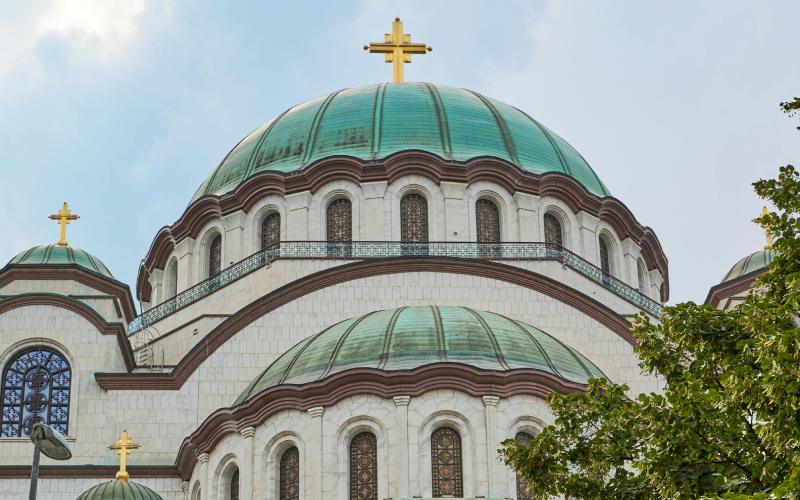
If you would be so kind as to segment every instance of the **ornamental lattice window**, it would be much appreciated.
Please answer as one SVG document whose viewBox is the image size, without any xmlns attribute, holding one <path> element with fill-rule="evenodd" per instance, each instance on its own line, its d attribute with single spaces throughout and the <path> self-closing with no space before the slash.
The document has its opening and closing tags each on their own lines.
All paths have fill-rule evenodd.
<svg viewBox="0 0 800 500">
<path fill-rule="evenodd" d="M 262 220 L 261 227 L 261 249 L 263 250 L 271 245 L 280 241 L 280 223 L 281 219 L 279 213 L 275 212 L 269 214 Z"/>
<path fill-rule="evenodd" d="M 532 500 L 533 497 L 529 491 L 524 479 L 517 474 L 516 477 L 516 484 L 517 500 Z M 515 437 L 516 443 L 522 445 L 528 445 L 534 436 L 526 432 L 518 432 Z"/>
<path fill-rule="evenodd" d="M 463 497 L 462 452 L 460 435 L 452 428 L 442 427 L 432 433 L 431 438 L 432 497 Z"/>
<path fill-rule="evenodd" d="M 646 275 L 646 268 L 644 262 L 640 259 L 638 259 L 637 262 L 638 284 L 640 293 L 647 294 Z"/>
<path fill-rule="evenodd" d="M 544 216 L 544 223 L 545 243 L 558 245 L 559 247 L 563 245 L 561 224 L 557 217 L 547 212 Z"/>
<path fill-rule="evenodd" d="M 401 200 L 400 205 L 401 242 L 424 243 L 428 242 L 428 213 L 427 200 L 421 195 L 413 193 L 405 195 Z"/>
<path fill-rule="evenodd" d="M 279 467 L 279 500 L 299 500 L 299 452 L 296 447 L 292 447 L 283 452 L 281 457 Z"/>
<path fill-rule="evenodd" d="M 476 202 L 476 215 L 477 241 L 480 243 L 500 243 L 500 215 L 499 210 L 496 204 L 490 200 L 486 199 L 481 199 Z"/>
<path fill-rule="evenodd" d="M 36 422 L 42 422 L 52 427 L 66 437 L 68 430 L 68 423 L 71 377 L 71 369 L 65 358 L 54 350 L 44 347 L 34 347 L 22 351 L 13 356 L 4 370 L 2 380 L 2 414 L 0 420 L 0 434 L 4 437 L 21 437 L 30 435 L 32 427 Z"/>
<path fill-rule="evenodd" d="M 328 205 L 326 225 L 327 231 L 327 240 L 337 242 L 348 242 L 352 241 L 352 208 L 350 200 L 343 198 L 335 200 Z"/>
<path fill-rule="evenodd" d="M 209 245 L 208 266 L 208 276 L 212 277 L 220 273 L 221 269 L 222 255 L 222 237 L 218 233 L 211 241 Z"/>
<path fill-rule="evenodd" d="M 229 496 L 230 500 L 239 500 L 239 470 L 240 469 L 236 468 L 231 477 L 230 484 L 230 494 Z"/>
<path fill-rule="evenodd" d="M 355 436 L 350 442 L 350 500 L 378 500 L 377 441 L 375 435 L 369 432 L 364 432 Z"/>
<path fill-rule="evenodd" d="M 610 274 L 610 267 L 609 252 L 607 243 L 605 237 L 601 236 L 598 241 L 599 241 L 600 267 L 605 276 Z"/>
</svg>

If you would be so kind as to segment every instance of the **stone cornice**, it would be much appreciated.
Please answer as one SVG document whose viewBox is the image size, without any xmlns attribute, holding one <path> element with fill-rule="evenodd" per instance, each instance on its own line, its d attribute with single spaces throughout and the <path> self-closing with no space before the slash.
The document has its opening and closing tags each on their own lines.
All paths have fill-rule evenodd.
<svg viewBox="0 0 800 500">
<path fill-rule="evenodd" d="M 4 287 L 14 281 L 23 280 L 36 280 L 75 281 L 118 298 L 122 306 L 122 311 L 127 322 L 132 321 L 136 316 L 136 310 L 130 289 L 126 284 L 105 276 L 91 272 L 80 266 L 74 264 L 54 265 L 21 265 L 9 264 L 0 270 L 0 287 Z"/>
<path fill-rule="evenodd" d="M 513 395 L 528 395 L 544 398 L 552 392 L 571 393 L 585 391 L 584 385 L 567 381 L 550 373 L 532 369 L 520 369 L 500 372 L 478 369 L 467 365 L 455 363 L 437 363 L 410 370 L 388 372 L 375 369 L 362 368 L 344 371 L 317 382 L 299 385 L 277 385 L 264 390 L 245 402 L 232 408 L 220 409 L 208 416 L 198 429 L 185 439 L 181 445 L 176 461 L 176 467 L 182 479 L 190 478 L 199 454 L 208 453 L 227 435 L 240 432 L 245 428 L 258 426 L 280 411 L 291 410 L 319 412 L 320 407 L 331 406 L 346 398 L 357 395 L 370 395 L 388 399 L 397 396 L 417 396 L 439 389 L 455 390 L 475 397 L 481 397 L 488 393 L 501 397 L 509 397 Z"/>
<path fill-rule="evenodd" d="M 188 352 L 169 373 L 95 373 L 95 380 L 106 390 L 178 390 L 210 355 L 236 334 L 258 318 L 282 306 L 317 290 L 358 279 L 389 274 L 409 272 L 441 272 L 490 278 L 531 289 L 553 298 L 572 307 L 597 321 L 632 345 L 636 342 L 630 331 L 630 322 L 605 305 L 577 290 L 546 276 L 513 266 L 491 261 L 437 257 L 416 257 L 412 259 L 377 259 L 360 261 L 323 270 L 300 278 L 258 298 L 218 325 Z"/>
<path fill-rule="evenodd" d="M 708 293 L 704 303 L 717 307 L 722 300 L 749 290 L 760 276 L 767 271 L 767 268 L 762 268 L 739 277 L 716 285 L 711 288 Z"/>
<path fill-rule="evenodd" d="M 209 220 L 240 210 L 247 211 L 264 196 L 271 195 L 285 196 L 305 191 L 315 192 L 327 183 L 339 180 L 348 180 L 358 184 L 385 181 L 390 183 L 405 175 L 420 175 L 437 182 L 473 183 L 479 181 L 493 181 L 512 193 L 519 192 L 541 196 L 553 196 L 565 202 L 575 213 L 586 211 L 610 224 L 622 240 L 630 238 L 640 246 L 648 269 L 658 269 L 664 278 L 663 303 L 669 297 L 668 262 L 658 239 L 652 229 L 638 223 L 631 212 L 622 202 L 612 197 L 601 198 L 591 193 L 575 179 L 560 173 L 531 174 L 510 163 L 495 158 L 481 157 L 464 163 L 444 160 L 434 154 L 418 151 L 403 151 L 379 161 L 363 161 L 350 157 L 331 157 L 320 160 L 299 173 L 288 175 L 279 172 L 267 171 L 249 178 L 233 191 L 220 196 L 205 196 L 192 203 L 175 223 L 159 229 L 138 272 L 136 293 L 140 300 L 149 301 L 150 291 L 147 275 L 152 269 L 163 268 L 176 242 L 188 237 L 197 237 L 201 229 Z"/>
<path fill-rule="evenodd" d="M 40 467 L 40 478 L 49 479 L 90 478 L 104 480 L 113 480 L 120 466 L 100 465 L 90 465 L 44 465 Z M 138 478 L 171 478 L 178 479 L 179 477 L 176 467 L 171 465 L 165 466 L 147 466 L 127 465 L 133 482 Z M 29 479 L 31 475 L 31 465 L 0 465 L 0 479 Z"/>
<path fill-rule="evenodd" d="M 31 293 L 14 296 L 0 301 L 0 315 L 8 311 L 24 306 L 45 305 L 62 308 L 73 312 L 81 316 L 91 323 L 102 335 L 112 335 L 116 337 L 126 368 L 130 373 L 135 367 L 135 358 L 130 344 L 128 340 L 126 329 L 122 323 L 109 323 L 93 309 L 80 301 L 62 295 L 38 293 Z"/>
</svg>

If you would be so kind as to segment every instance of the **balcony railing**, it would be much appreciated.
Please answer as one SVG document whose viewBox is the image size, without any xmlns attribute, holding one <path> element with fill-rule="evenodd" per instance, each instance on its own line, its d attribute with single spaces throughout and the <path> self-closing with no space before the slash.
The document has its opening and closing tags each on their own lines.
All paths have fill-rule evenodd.
<svg viewBox="0 0 800 500">
<path fill-rule="evenodd" d="M 284 241 L 275 243 L 227 268 L 216 275 L 151 308 L 134 319 L 128 326 L 128 333 L 132 334 L 211 294 L 215 291 L 278 259 L 322 259 L 355 260 L 391 258 L 439 257 L 492 260 L 547 260 L 559 262 L 637 306 L 656 317 L 660 315 L 662 306 L 630 286 L 604 272 L 586 260 L 556 244 L 535 242 L 504 243 L 448 242 L 410 243 L 383 241 L 332 242 L 328 241 Z"/>
</svg>

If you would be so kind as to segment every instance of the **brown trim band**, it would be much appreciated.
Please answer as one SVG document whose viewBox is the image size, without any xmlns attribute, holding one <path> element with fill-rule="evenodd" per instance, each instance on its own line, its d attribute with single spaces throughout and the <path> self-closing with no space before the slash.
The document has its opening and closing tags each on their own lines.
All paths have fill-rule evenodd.
<svg viewBox="0 0 800 500">
<path fill-rule="evenodd" d="M 63 296 L 52 294 L 35 293 L 19 295 L 0 301 L 0 314 L 21 307 L 39 305 L 45 305 L 63 308 L 79 315 L 88 321 L 103 335 L 115 335 L 127 370 L 132 371 L 135 367 L 135 358 L 127 337 L 126 329 L 122 323 L 109 323 L 93 309 L 80 301 Z"/>
<path fill-rule="evenodd" d="M 762 268 L 728 281 L 715 285 L 710 289 L 704 303 L 717 307 L 720 301 L 731 296 L 744 292 L 750 289 L 758 278 L 768 270 L 767 268 Z"/>
<path fill-rule="evenodd" d="M 631 237 L 640 247 L 648 269 L 658 269 L 664 278 L 663 303 L 669 297 L 668 262 L 658 239 L 653 230 L 638 223 L 629 209 L 620 201 L 610 196 L 601 198 L 591 193 L 581 184 L 571 177 L 561 173 L 533 174 L 501 159 L 485 157 L 477 158 L 465 163 L 444 160 L 436 155 L 420 151 L 403 151 L 379 161 L 364 161 L 350 157 L 331 157 L 320 160 L 299 173 L 288 175 L 273 171 L 263 172 L 248 179 L 231 192 L 218 196 L 207 195 L 193 202 L 173 225 L 162 227 L 156 235 L 140 268 L 137 278 L 136 295 L 143 301 L 151 300 L 147 275 L 153 268 L 163 268 L 176 242 L 188 237 L 197 237 L 201 228 L 210 220 L 241 210 L 247 211 L 266 195 L 285 196 L 289 194 L 306 191 L 314 192 L 332 181 L 347 180 L 357 183 L 384 181 L 391 182 L 406 175 L 419 175 L 438 183 L 443 182 L 472 183 L 485 180 L 497 183 L 512 193 L 520 192 L 541 196 L 554 196 L 565 202 L 575 213 L 585 211 L 609 223 L 621 240 Z"/>
<path fill-rule="evenodd" d="M 118 466 L 100 465 L 42 465 L 40 469 L 40 479 L 93 478 L 108 480 L 113 480 L 119 468 Z M 164 466 L 143 466 L 130 465 L 126 467 L 134 481 L 138 478 L 180 478 L 176 467 L 172 465 Z M 31 477 L 31 466 L 23 465 L 1 465 L 0 470 L 0 479 L 18 479 Z"/>
<path fill-rule="evenodd" d="M 21 265 L 9 264 L 0 270 L 0 288 L 18 280 L 70 280 L 75 281 L 118 298 L 121 302 L 126 321 L 131 322 L 137 315 L 132 295 L 129 287 L 121 282 L 86 270 L 80 266 L 74 264 L 56 265 Z"/>
<path fill-rule="evenodd" d="M 95 378 L 99 385 L 107 390 L 178 390 L 208 356 L 256 319 L 282 306 L 317 290 L 354 280 L 383 275 L 410 272 L 439 272 L 491 278 L 524 287 L 542 293 L 574 308 L 599 322 L 632 345 L 636 342 L 630 331 L 630 323 L 608 307 L 583 293 L 553 279 L 534 272 L 501 263 L 490 261 L 436 257 L 417 257 L 413 258 L 380 259 L 360 261 L 323 270 L 303 277 L 268 293 L 249 304 L 218 325 L 201 341 L 196 344 L 178 363 L 175 369 L 168 373 L 96 373 Z"/>
<path fill-rule="evenodd" d="M 190 477 L 199 454 L 211 452 L 226 435 L 239 432 L 245 428 L 258 426 L 277 413 L 290 409 L 303 411 L 316 406 L 331 406 L 346 398 L 357 395 L 371 395 L 383 398 L 405 395 L 414 397 L 439 389 L 455 390 L 475 397 L 490 395 L 509 397 L 513 395 L 531 395 L 545 399 L 551 392 L 572 393 L 585 391 L 584 385 L 565 380 L 553 374 L 533 369 L 521 369 L 506 371 L 481 370 L 467 365 L 456 363 L 437 363 L 410 370 L 388 372 L 369 368 L 362 368 L 344 371 L 320 381 L 301 385 L 280 385 L 267 388 L 239 406 L 217 410 L 207 417 L 200 427 L 182 442 L 176 461 L 176 467 L 180 476 L 185 480 Z"/>
</svg>

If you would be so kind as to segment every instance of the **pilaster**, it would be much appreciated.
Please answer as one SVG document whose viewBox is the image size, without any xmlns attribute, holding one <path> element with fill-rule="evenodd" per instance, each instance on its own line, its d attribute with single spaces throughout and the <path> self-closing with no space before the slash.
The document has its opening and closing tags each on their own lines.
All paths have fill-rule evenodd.
<svg viewBox="0 0 800 500">
<path fill-rule="evenodd" d="M 395 396 L 393 400 L 396 406 L 396 424 L 399 436 L 398 448 L 399 462 L 398 498 L 410 498 L 409 453 L 408 413 L 408 407 L 410 400 L 410 396 Z"/>
<path fill-rule="evenodd" d="M 388 184 L 386 181 L 365 183 L 361 185 L 362 190 L 363 202 L 361 209 L 361 226 L 360 235 L 384 235 L 385 239 L 389 239 L 390 232 L 385 226 L 384 208 L 385 194 Z"/>
<path fill-rule="evenodd" d="M 466 200 L 466 195 L 467 183 L 441 182 L 440 186 L 444 197 L 445 213 L 445 241 L 470 241 L 469 228 L 469 212 Z"/>
<path fill-rule="evenodd" d="M 151 287 L 151 304 L 156 305 L 164 301 L 163 284 L 164 271 L 160 269 L 153 269 L 147 279 Z"/>
<path fill-rule="evenodd" d="M 290 194 L 285 197 L 287 210 L 286 233 L 287 240 L 309 240 L 308 227 L 308 215 L 311 196 L 310 190 L 298 193 Z"/>
<path fill-rule="evenodd" d="M 254 438 L 256 431 L 254 427 L 247 427 L 239 431 L 245 441 L 242 459 L 242 463 L 240 469 L 240 498 L 246 499 L 253 498 L 254 484 Z"/>
<path fill-rule="evenodd" d="M 201 466 L 201 470 L 199 475 L 201 483 L 201 494 L 202 498 L 211 500 L 213 497 L 213 489 L 210 483 L 209 478 L 208 463 L 211 456 L 207 453 L 200 453 L 197 458 Z"/>
<path fill-rule="evenodd" d="M 225 245 L 224 255 L 226 262 L 223 262 L 223 268 L 226 268 L 244 258 L 243 245 L 244 223 L 246 215 L 241 210 L 222 217 L 223 226 L 225 231 L 225 236 L 223 240 Z"/>
<path fill-rule="evenodd" d="M 583 210 L 577 214 L 577 220 L 579 225 L 578 229 L 580 237 L 580 245 L 581 247 L 577 253 L 582 257 L 591 263 L 599 267 L 599 257 L 597 239 L 597 227 L 600 220 Z"/>
<path fill-rule="evenodd" d="M 307 465 L 306 471 L 310 468 L 312 473 L 311 496 L 311 500 L 322 500 L 323 496 L 323 460 L 324 456 L 323 445 L 323 415 L 325 411 L 325 407 L 319 406 L 307 410 L 308 414 L 311 418 L 310 440 L 306 459 Z"/>
<path fill-rule="evenodd" d="M 524 242 L 537 242 L 544 241 L 543 237 L 540 233 L 540 227 L 538 214 L 541 200 L 538 196 L 532 195 L 526 193 L 516 192 L 514 198 L 517 206 L 519 231 L 519 241 Z"/>
<path fill-rule="evenodd" d="M 194 238 L 187 237 L 176 244 L 175 251 L 178 261 L 178 276 L 177 289 L 178 293 L 182 292 L 194 284 L 194 275 L 192 249 L 193 249 L 195 242 Z"/>
<path fill-rule="evenodd" d="M 499 475 L 497 470 L 496 449 L 496 413 L 500 398 L 493 395 L 486 395 L 481 398 L 485 411 L 486 447 L 487 496 L 489 498 L 498 498 L 496 479 Z"/>
</svg>

